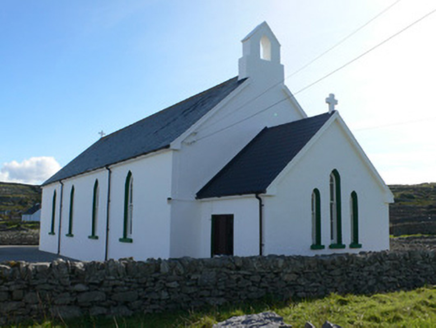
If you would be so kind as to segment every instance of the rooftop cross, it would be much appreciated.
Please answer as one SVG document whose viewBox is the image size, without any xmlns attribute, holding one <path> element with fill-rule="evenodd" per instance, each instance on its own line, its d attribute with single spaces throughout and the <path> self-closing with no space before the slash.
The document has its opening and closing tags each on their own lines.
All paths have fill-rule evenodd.
<svg viewBox="0 0 436 328">
<path fill-rule="evenodd" d="M 329 103 L 329 113 L 332 113 L 335 109 L 335 105 L 339 104 L 337 98 L 336 100 L 334 94 L 329 94 L 329 97 L 325 100 L 328 105 Z"/>
<path fill-rule="evenodd" d="M 105 135 L 106 135 L 103 130 L 99 132 L 98 133 L 102 139 Z"/>
</svg>

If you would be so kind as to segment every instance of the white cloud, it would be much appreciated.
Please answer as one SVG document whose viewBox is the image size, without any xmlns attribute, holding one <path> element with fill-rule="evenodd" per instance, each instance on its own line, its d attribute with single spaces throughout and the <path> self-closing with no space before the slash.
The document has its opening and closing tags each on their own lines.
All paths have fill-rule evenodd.
<svg viewBox="0 0 436 328">
<path fill-rule="evenodd" d="M 21 162 L 13 161 L 8 163 L 4 163 L 0 171 L 0 181 L 9 182 L 13 182 L 31 184 L 40 184 L 57 172 L 61 167 L 54 157 L 32 157 Z"/>
</svg>

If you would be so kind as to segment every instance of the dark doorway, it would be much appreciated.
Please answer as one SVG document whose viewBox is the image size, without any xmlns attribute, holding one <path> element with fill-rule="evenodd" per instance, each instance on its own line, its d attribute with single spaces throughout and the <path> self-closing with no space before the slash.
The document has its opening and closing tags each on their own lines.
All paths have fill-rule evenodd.
<svg viewBox="0 0 436 328">
<path fill-rule="evenodd" d="M 212 215 L 212 224 L 211 247 L 211 256 L 218 255 L 233 255 L 233 233 L 234 217 L 231 213 L 230 215 Z"/>
</svg>

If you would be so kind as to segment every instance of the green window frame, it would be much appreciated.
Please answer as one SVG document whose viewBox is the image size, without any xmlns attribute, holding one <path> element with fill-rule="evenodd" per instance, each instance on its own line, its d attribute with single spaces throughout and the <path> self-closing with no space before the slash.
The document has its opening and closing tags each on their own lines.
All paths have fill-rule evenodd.
<svg viewBox="0 0 436 328">
<path fill-rule="evenodd" d="M 330 235 L 331 243 L 329 248 L 334 249 L 342 249 L 346 247 L 342 242 L 342 219 L 341 215 L 342 211 L 341 200 L 341 179 L 338 171 L 335 169 L 331 172 L 329 181 L 330 201 Z"/>
<path fill-rule="evenodd" d="M 121 242 L 132 243 L 133 241 L 132 237 L 133 229 L 133 176 L 130 170 L 127 175 L 125 183 L 124 206 L 123 234 L 123 237 L 118 240 Z"/>
<path fill-rule="evenodd" d="M 97 231 L 97 224 L 99 208 L 99 183 L 97 178 L 94 184 L 93 191 L 92 213 L 91 222 L 91 235 L 87 237 L 90 239 L 98 239 L 98 237 L 96 233 Z"/>
<path fill-rule="evenodd" d="M 361 248 L 362 246 L 359 242 L 359 219 L 358 202 L 358 198 L 357 194 L 354 190 L 350 196 L 350 207 L 351 229 L 351 244 L 348 246 L 351 248 Z"/>
<path fill-rule="evenodd" d="M 320 250 L 326 248 L 321 242 L 321 199 L 319 189 L 315 188 L 312 193 L 311 200 L 312 225 L 312 241 L 311 250 Z"/>
<path fill-rule="evenodd" d="M 55 189 L 53 193 L 52 204 L 52 209 L 51 224 L 51 228 L 49 234 L 50 235 L 55 235 L 55 230 L 54 232 L 55 226 L 56 208 L 56 191 Z"/>
<path fill-rule="evenodd" d="M 68 233 L 65 235 L 68 237 L 74 237 L 73 232 L 73 225 L 74 207 L 74 194 L 75 190 L 74 185 L 73 185 L 70 192 L 70 196 L 69 219 Z"/>
</svg>

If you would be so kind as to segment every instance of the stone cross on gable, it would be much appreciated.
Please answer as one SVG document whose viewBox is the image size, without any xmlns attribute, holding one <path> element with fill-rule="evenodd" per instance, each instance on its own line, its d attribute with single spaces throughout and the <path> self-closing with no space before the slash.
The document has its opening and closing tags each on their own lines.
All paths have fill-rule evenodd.
<svg viewBox="0 0 436 328">
<path fill-rule="evenodd" d="M 103 130 L 99 132 L 98 133 L 102 139 L 105 135 L 106 135 L 103 131 Z"/>
<path fill-rule="evenodd" d="M 336 100 L 334 94 L 329 94 L 329 96 L 330 97 L 326 98 L 326 102 L 329 106 L 329 113 L 332 113 L 335 109 L 335 105 L 339 104 L 337 98 Z"/>
</svg>

